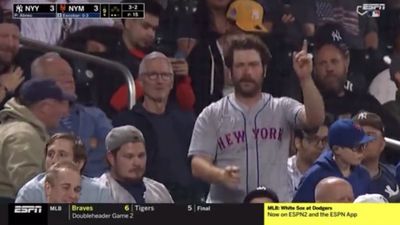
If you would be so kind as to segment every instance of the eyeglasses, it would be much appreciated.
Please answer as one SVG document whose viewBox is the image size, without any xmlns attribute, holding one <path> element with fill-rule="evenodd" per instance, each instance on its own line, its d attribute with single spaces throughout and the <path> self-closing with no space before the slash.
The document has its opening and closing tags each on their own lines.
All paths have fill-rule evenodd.
<svg viewBox="0 0 400 225">
<path fill-rule="evenodd" d="M 142 74 L 149 78 L 149 80 L 155 80 L 160 77 L 161 77 L 162 80 L 167 81 L 171 80 L 173 76 L 173 74 L 171 73 L 163 73 L 151 72 L 150 73 L 146 73 Z"/>
</svg>

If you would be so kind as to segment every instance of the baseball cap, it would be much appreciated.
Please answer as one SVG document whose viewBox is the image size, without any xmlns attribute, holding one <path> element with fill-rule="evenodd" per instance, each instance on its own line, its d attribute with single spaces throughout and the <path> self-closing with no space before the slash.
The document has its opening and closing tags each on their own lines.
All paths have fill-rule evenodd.
<svg viewBox="0 0 400 225">
<path fill-rule="evenodd" d="M 72 95 L 66 93 L 62 91 L 62 89 L 58 86 L 54 80 L 48 79 L 35 78 L 25 82 L 22 86 L 19 92 L 19 97 L 22 103 L 26 105 L 31 105 L 40 101 L 47 99 L 54 99 L 60 101 L 68 100 L 69 101 L 75 101 L 76 97 Z"/>
<path fill-rule="evenodd" d="M 391 57 L 391 61 L 389 69 L 390 73 L 390 78 L 391 76 L 392 80 L 396 72 L 400 72 L 400 55 L 394 55 Z"/>
<path fill-rule="evenodd" d="M 329 129 L 328 136 L 328 142 L 330 147 L 335 146 L 353 148 L 367 143 L 375 139 L 374 137 L 365 134 L 363 130 L 361 129 L 360 125 L 356 124 L 350 119 L 339 119 L 332 124 Z"/>
<path fill-rule="evenodd" d="M 364 194 L 366 195 L 361 195 L 356 198 L 353 203 L 388 203 L 388 201 L 385 197 L 380 194 Z"/>
<path fill-rule="evenodd" d="M 270 31 L 263 25 L 264 8 L 258 2 L 251 0 L 236 0 L 231 3 L 228 9 L 226 14 L 227 18 L 233 20 L 240 29 L 247 32 L 261 32 L 265 33 Z"/>
<path fill-rule="evenodd" d="M 368 112 L 361 112 L 359 113 L 353 117 L 353 121 L 358 124 L 362 126 L 370 126 L 376 129 L 382 131 L 380 132 L 384 133 L 384 126 L 380 116 L 374 113 Z"/>
<path fill-rule="evenodd" d="M 143 135 L 141 131 L 135 127 L 130 125 L 126 125 L 124 126 L 116 127 L 111 130 L 107 135 L 105 141 L 107 151 L 111 151 L 115 150 L 119 148 L 123 145 L 130 142 L 143 142 L 144 144 L 144 139 Z"/>
<path fill-rule="evenodd" d="M 271 199 L 273 202 L 278 203 L 279 203 L 279 199 L 277 195 L 272 189 L 265 187 L 258 187 L 257 189 L 252 191 L 247 194 L 244 200 L 244 203 L 250 203 L 250 201 L 256 198 L 261 198 L 263 197 Z"/>
<path fill-rule="evenodd" d="M 345 42 L 344 31 L 341 25 L 334 23 L 326 23 L 317 29 L 314 38 L 315 49 L 318 50 L 324 46 L 329 44 L 334 46 L 344 53 L 347 53 L 349 49 Z"/>
<path fill-rule="evenodd" d="M 0 24 L 4 23 L 8 23 L 15 24 L 19 29 L 21 28 L 21 24 L 20 20 L 12 18 L 12 12 L 10 10 L 6 10 L 0 7 Z"/>
</svg>

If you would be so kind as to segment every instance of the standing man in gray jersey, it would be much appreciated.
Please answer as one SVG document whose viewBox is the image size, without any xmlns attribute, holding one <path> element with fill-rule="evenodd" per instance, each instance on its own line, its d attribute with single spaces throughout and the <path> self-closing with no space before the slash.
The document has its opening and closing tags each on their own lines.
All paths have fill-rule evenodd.
<svg viewBox="0 0 400 225">
<path fill-rule="evenodd" d="M 324 117 L 324 107 L 322 98 L 311 77 L 312 67 L 312 58 L 307 52 L 307 43 L 304 43 L 302 51 L 294 54 L 293 65 L 299 79 L 304 98 L 304 105 L 290 98 L 274 98 L 270 95 L 261 91 L 262 83 L 266 73 L 266 66 L 270 57 L 268 49 L 257 37 L 250 35 L 238 35 L 232 37 L 227 53 L 226 62 L 231 71 L 235 91 L 231 94 L 205 108 L 198 118 L 193 133 L 189 153 L 191 159 L 192 171 L 195 176 L 211 184 L 207 202 L 214 203 L 238 203 L 242 202 L 247 193 L 255 189 L 259 186 L 267 186 L 276 191 L 281 201 L 290 201 L 289 193 L 290 186 L 286 163 L 289 155 L 290 138 L 293 127 L 316 127 L 322 124 Z"/>
</svg>

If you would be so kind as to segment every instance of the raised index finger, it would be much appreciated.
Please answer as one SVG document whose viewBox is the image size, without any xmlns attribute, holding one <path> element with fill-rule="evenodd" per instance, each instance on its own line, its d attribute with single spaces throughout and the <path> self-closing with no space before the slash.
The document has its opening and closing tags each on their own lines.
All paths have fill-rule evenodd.
<svg viewBox="0 0 400 225">
<path fill-rule="evenodd" d="M 305 51 L 303 52 L 308 53 L 308 42 L 305 38 L 303 41 L 302 51 Z"/>
</svg>

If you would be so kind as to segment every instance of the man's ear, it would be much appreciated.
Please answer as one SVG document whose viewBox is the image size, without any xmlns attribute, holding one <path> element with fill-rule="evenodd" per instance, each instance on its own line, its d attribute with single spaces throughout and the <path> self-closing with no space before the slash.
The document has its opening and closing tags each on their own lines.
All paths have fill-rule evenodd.
<svg viewBox="0 0 400 225">
<path fill-rule="evenodd" d="M 294 139 L 294 143 L 297 153 L 299 150 L 300 148 L 301 150 L 302 144 L 302 140 L 300 138 L 296 137 Z"/>
<path fill-rule="evenodd" d="M 113 167 L 115 163 L 114 162 L 114 154 L 113 156 L 112 152 L 108 151 L 106 155 L 106 158 L 111 167 Z"/>
<path fill-rule="evenodd" d="M 48 197 L 51 193 L 51 186 L 49 182 L 45 181 L 44 187 L 45 191 L 45 195 L 48 201 Z"/>
<path fill-rule="evenodd" d="M 83 165 L 84 167 L 85 161 L 84 160 L 80 160 L 76 162 L 74 162 L 78 167 L 80 172 L 81 170 L 82 172 Z"/>
</svg>

